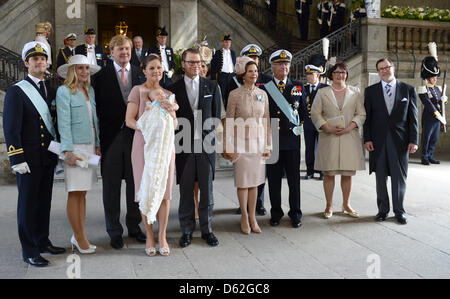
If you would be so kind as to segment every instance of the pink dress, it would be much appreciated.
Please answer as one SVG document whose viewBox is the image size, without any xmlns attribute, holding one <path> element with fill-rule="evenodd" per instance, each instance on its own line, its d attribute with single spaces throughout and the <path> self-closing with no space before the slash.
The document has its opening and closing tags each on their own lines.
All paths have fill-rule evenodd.
<svg viewBox="0 0 450 299">
<path fill-rule="evenodd" d="M 135 189 L 135 201 L 138 202 L 137 195 L 140 188 L 145 161 L 144 156 L 144 149 L 145 141 L 143 135 L 139 130 L 136 129 L 133 140 L 131 156 Z M 139 108 L 136 120 L 140 118 L 145 111 L 146 103 L 150 100 L 148 96 L 150 90 L 143 85 L 139 85 L 132 88 L 128 98 L 128 102 L 137 104 Z M 169 200 L 171 199 L 175 165 L 175 150 L 173 150 L 172 157 L 169 168 L 169 172 L 164 199 Z M 166 94 L 171 92 L 164 90 Z"/>
</svg>

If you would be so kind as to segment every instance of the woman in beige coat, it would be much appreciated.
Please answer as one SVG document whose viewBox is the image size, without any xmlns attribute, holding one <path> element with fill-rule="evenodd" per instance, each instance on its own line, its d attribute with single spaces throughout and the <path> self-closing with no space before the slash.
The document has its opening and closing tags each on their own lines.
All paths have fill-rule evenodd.
<svg viewBox="0 0 450 299">
<path fill-rule="evenodd" d="M 358 213 L 350 207 L 350 196 L 352 181 L 352 176 L 356 174 L 356 170 L 365 170 L 365 162 L 362 141 L 358 129 L 362 127 L 364 123 L 366 115 L 363 102 L 363 97 L 358 88 L 346 85 L 346 81 L 348 77 L 348 68 L 346 64 L 341 62 L 332 67 L 328 72 L 328 76 L 332 81 L 332 85 L 319 90 L 311 109 L 311 117 L 314 125 L 319 131 L 318 151 L 316 157 L 314 169 L 324 171 L 324 190 L 327 203 L 324 217 L 328 219 L 332 216 L 332 200 L 335 183 L 335 175 L 341 175 L 341 186 L 343 197 L 343 213 L 355 217 L 359 217 Z"/>
</svg>

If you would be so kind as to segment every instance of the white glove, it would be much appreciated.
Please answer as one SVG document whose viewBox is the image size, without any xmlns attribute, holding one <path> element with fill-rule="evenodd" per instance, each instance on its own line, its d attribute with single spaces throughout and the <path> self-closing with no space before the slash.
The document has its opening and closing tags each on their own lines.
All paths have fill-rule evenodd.
<svg viewBox="0 0 450 299">
<path fill-rule="evenodd" d="M 269 5 L 270 5 L 270 0 L 265 0 L 266 4 Z"/>
<path fill-rule="evenodd" d="M 296 13 L 302 14 L 302 10 L 300 9 L 295 10 L 298 12 Z"/>
<path fill-rule="evenodd" d="M 11 167 L 14 172 L 16 173 L 23 174 L 27 173 L 31 173 L 31 171 L 27 163 L 25 162 L 22 163 L 14 165 Z"/>
<path fill-rule="evenodd" d="M 322 20 L 321 19 L 317 19 L 320 26 L 321 24 L 322 26 Z"/>
<path fill-rule="evenodd" d="M 437 111 L 434 112 L 436 113 L 434 113 L 436 117 L 442 124 L 446 125 L 446 121 L 441 114 Z"/>
<path fill-rule="evenodd" d="M 443 103 L 447 104 L 448 100 L 448 97 L 444 95 L 445 96 L 441 96 L 441 101 L 442 99 Z"/>
<path fill-rule="evenodd" d="M 170 80 L 171 79 L 173 75 L 173 71 L 169 71 L 167 74 L 167 76 Z"/>
</svg>

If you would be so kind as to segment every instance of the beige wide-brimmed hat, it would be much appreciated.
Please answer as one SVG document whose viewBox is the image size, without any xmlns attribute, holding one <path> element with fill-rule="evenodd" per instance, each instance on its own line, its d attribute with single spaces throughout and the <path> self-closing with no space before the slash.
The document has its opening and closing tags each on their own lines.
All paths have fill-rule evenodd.
<svg viewBox="0 0 450 299">
<path fill-rule="evenodd" d="M 101 70 L 101 66 L 95 65 L 90 64 L 86 56 L 79 54 L 76 55 L 73 55 L 69 60 L 67 64 L 60 66 L 57 70 L 58 75 L 62 77 L 62 78 L 66 78 L 69 67 L 73 65 L 89 65 L 90 67 L 90 74 L 91 76 Z"/>
</svg>

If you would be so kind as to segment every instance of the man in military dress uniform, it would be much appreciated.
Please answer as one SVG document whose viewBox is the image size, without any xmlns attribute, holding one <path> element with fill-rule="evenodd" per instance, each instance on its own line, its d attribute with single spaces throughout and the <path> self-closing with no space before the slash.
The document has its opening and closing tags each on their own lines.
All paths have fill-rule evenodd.
<svg viewBox="0 0 450 299">
<path fill-rule="evenodd" d="M 253 59 L 259 66 L 259 57 L 262 53 L 261 49 L 258 45 L 254 44 L 249 44 L 242 49 L 239 56 L 247 56 Z M 264 189 L 265 183 L 258 186 L 258 192 L 256 210 L 257 215 L 266 215 L 267 211 L 264 207 Z M 224 94 L 224 106 L 226 109 L 229 94 L 231 91 L 237 88 L 241 85 L 237 80 L 236 76 L 233 76 L 229 82 L 226 88 L 226 94 Z M 271 80 L 271 77 L 260 72 L 258 74 L 258 78 L 256 82 L 256 86 L 262 88 L 263 85 Z M 237 214 L 241 214 L 240 208 L 238 208 L 236 212 Z"/>
<path fill-rule="evenodd" d="M 234 75 L 234 67 L 236 62 L 236 58 L 235 51 L 231 50 L 231 46 L 232 42 L 231 35 L 223 35 L 221 41 L 222 39 L 222 49 L 216 51 L 211 61 L 211 80 L 216 81 L 219 85 L 221 89 L 222 95 L 227 93 L 226 89 L 229 81 L 231 80 Z M 225 97 L 224 100 L 224 106 L 225 104 Z"/>
<path fill-rule="evenodd" d="M 421 73 L 422 80 L 426 80 L 426 85 L 418 87 L 418 95 L 424 107 L 422 115 L 422 153 L 421 162 L 423 165 L 440 164 L 440 162 L 434 158 L 434 151 L 438 142 L 441 124 L 445 125 L 446 121 L 441 114 L 443 109 L 442 100 L 447 101 L 447 97 L 443 95 L 441 87 L 436 85 L 438 76 L 440 75 L 440 70 L 437 59 L 431 55 L 422 60 Z"/>
<path fill-rule="evenodd" d="M 65 47 L 60 49 L 57 58 L 57 68 L 64 64 L 67 64 L 71 56 L 75 55 L 75 48 L 77 36 L 75 33 L 70 33 L 66 36 L 65 41 L 67 42 Z"/>
<path fill-rule="evenodd" d="M 338 30 L 339 29 L 344 26 L 344 22 L 346 10 L 346 5 L 340 1 L 338 0 L 334 0 L 332 5 L 331 8 L 331 13 L 328 20 L 329 29 L 329 33 L 331 33 Z"/>
<path fill-rule="evenodd" d="M 304 127 L 305 150 L 305 158 L 307 169 L 307 175 L 303 178 L 307 180 L 313 178 L 314 173 L 319 173 L 319 180 L 323 180 L 323 172 L 314 170 L 315 156 L 319 133 L 313 124 L 311 118 L 311 108 L 318 90 L 329 85 L 320 83 L 320 76 L 326 73 L 325 67 L 326 63 L 325 57 L 320 54 L 315 54 L 310 59 L 308 63 L 305 67 L 307 78 L 307 83 L 302 94 L 302 112 L 304 116 L 304 122 L 303 129 Z"/>
<path fill-rule="evenodd" d="M 166 88 L 173 83 L 171 79 L 175 71 L 175 67 L 174 54 L 173 49 L 167 46 L 167 38 L 168 34 L 165 27 L 158 27 L 156 31 L 156 38 L 157 42 L 154 48 L 149 49 L 149 53 L 159 54 L 162 60 L 163 72 L 163 77 L 160 82 L 160 85 L 164 88 Z"/>
<path fill-rule="evenodd" d="M 87 56 L 89 62 L 94 65 L 98 65 L 102 67 L 104 66 L 104 60 L 103 62 L 104 57 L 103 50 L 101 46 L 95 44 L 96 34 L 95 29 L 91 28 L 87 28 L 84 33 L 85 35 L 85 44 L 80 45 L 75 48 L 75 54 L 79 54 Z"/>
<path fill-rule="evenodd" d="M 274 79 L 262 86 L 269 96 L 269 105 L 271 120 L 278 122 L 279 140 L 278 144 L 279 150 L 279 158 L 277 162 L 273 164 L 268 164 L 266 169 L 268 178 L 271 207 L 271 217 L 270 222 L 271 226 L 278 226 L 284 214 L 281 205 L 281 191 L 283 171 L 285 171 L 289 188 L 289 202 L 290 210 L 288 214 L 291 219 L 291 223 L 294 228 L 301 227 L 302 212 L 300 206 L 300 138 L 303 115 L 298 111 L 300 107 L 302 91 L 303 87 L 301 83 L 291 81 L 288 77 L 292 55 L 288 50 L 279 50 L 270 55 L 270 61 L 272 68 Z"/>
<path fill-rule="evenodd" d="M 296 12 L 297 15 L 301 40 L 308 40 L 309 19 L 310 13 L 310 7 L 312 3 L 312 0 L 295 0 L 295 4 Z"/>
<path fill-rule="evenodd" d="M 56 139 L 56 132 L 51 113 L 51 104 L 57 93 L 43 80 L 47 67 L 47 46 L 39 42 L 30 42 L 25 45 L 22 52 L 22 58 L 28 70 L 28 76 L 22 81 L 10 87 L 6 93 L 4 105 L 3 122 L 4 134 L 9 158 L 12 169 L 17 174 L 18 198 L 17 217 L 19 236 L 22 247 L 22 254 L 25 262 L 34 266 L 43 267 L 48 265 L 49 261 L 43 258 L 40 254 L 44 253 L 59 254 L 64 253 L 65 249 L 53 246 L 49 238 L 49 223 L 54 171 L 58 157 L 47 150 L 51 141 Z"/>
<path fill-rule="evenodd" d="M 330 28 L 328 23 L 331 13 L 332 1 L 322 0 L 318 2 L 318 13 L 317 20 L 320 26 L 320 38 L 322 38 L 329 34 Z"/>
</svg>

